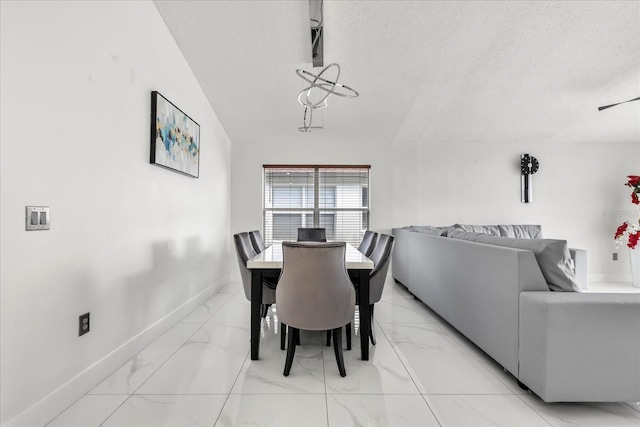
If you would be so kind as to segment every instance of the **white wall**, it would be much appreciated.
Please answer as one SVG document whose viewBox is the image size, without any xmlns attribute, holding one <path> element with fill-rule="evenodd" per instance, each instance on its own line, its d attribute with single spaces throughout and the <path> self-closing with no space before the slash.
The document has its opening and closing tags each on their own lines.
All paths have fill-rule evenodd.
<svg viewBox="0 0 640 427">
<path fill-rule="evenodd" d="M 382 144 L 365 141 L 348 141 L 318 136 L 327 129 L 278 141 L 235 141 L 232 150 L 231 200 L 232 218 L 231 225 L 232 233 L 261 227 L 261 168 L 263 164 L 372 164 L 371 229 L 389 233 L 391 228 L 409 225 L 450 225 L 457 222 L 478 224 L 519 223 L 541 224 L 545 237 L 567 239 L 570 246 L 589 250 L 590 280 L 630 280 L 627 249 L 620 249 L 619 261 L 611 261 L 614 248 L 613 235 L 618 225 L 639 212 L 630 202 L 630 189 L 624 185 L 627 175 L 640 173 L 640 141 L 624 143 L 614 141 L 588 142 L 575 141 L 543 142 L 534 140 L 531 135 L 523 134 L 519 141 L 510 143 L 496 143 L 484 141 L 461 142 L 415 141 L 396 141 Z M 530 153 L 541 162 L 540 171 L 533 176 L 533 203 L 521 204 L 519 162 L 521 153 Z"/>
<path fill-rule="evenodd" d="M 37 408 L 61 393 L 66 395 L 57 405 L 84 391 L 81 385 L 101 380 L 95 376 L 109 373 L 169 324 L 195 301 L 205 297 L 228 279 L 230 211 L 229 187 L 230 141 L 152 2 L 143 1 L 75 2 L 0 2 L 1 8 L 1 283 L 1 420 L 3 424 L 38 402 Z M 149 164 L 150 132 L 150 91 L 158 90 L 201 125 L 200 179 L 194 179 Z M 51 231 L 25 232 L 25 209 L 26 205 L 43 205 L 51 207 Z M 91 311 L 91 333 L 78 338 L 78 315 Z M 82 375 L 91 377 L 87 382 L 77 381 Z"/>
<path fill-rule="evenodd" d="M 614 141 L 592 142 L 545 142 L 527 141 L 528 135 L 523 135 L 522 141 L 509 143 L 467 142 L 434 144 L 414 141 L 394 144 L 393 226 L 426 224 L 439 225 L 450 225 L 455 222 L 480 224 L 521 223 L 541 224 L 544 237 L 566 239 L 571 247 L 586 249 L 589 253 L 589 278 L 596 281 L 611 280 L 631 280 L 627 249 L 620 249 L 619 261 L 612 261 L 612 253 L 616 250 L 612 236 L 619 224 L 638 215 L 638 210 L 630 202 L 630 188 L 625 186 L 627 175 L 640 173 L 640 142 L 618 143 Z M 520 202 L 520 182 L 519 161 L 521 153 L 528 153 L 540 160 L 540 169 L 533 177 L 533 202 L 526 204 Z"/>
</svg>

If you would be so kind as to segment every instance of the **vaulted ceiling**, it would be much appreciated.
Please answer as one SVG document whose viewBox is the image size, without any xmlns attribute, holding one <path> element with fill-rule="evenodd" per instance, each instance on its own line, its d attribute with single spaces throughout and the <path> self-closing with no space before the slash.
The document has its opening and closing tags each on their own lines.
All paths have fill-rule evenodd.
<svg viewBox="0 0 640 427">
<path fill-rule="evenodd" d="M 634 1 L 342 1 L 324 0 L 324 64 L 339 63 L 342 70 L 339 82 L 354 88 L 361 94 L 355 99 L 330 97 L 328 107 L 314 116 L 314 124 L 322 124 L 325 129 L 312 131 L 314 139 L 366 140 L 383 143 L 411 141 L 429 142 L 466 141 L 583 141 L 640 142 L 640 100 L 598 112 L 596 107 L 640 97 L 640 2 Z M 297 95 L 307 84 L 294 73 L 299 68 L 317 72 L 311 65 L 311 48 L 308 0 L 260 1 L 154 1 L 232 141 L 304 138 L 309 136 L 298 131 L 303 119 L 303 108 L 297 103 Z"/>
</svg>

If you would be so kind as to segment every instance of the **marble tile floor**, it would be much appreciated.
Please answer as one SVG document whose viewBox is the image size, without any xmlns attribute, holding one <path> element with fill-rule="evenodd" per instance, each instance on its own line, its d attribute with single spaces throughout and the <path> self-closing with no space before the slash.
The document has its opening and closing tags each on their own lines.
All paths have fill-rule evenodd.
<svg viewBox="0 0 640 427">
<path fill-rule="evenodd" d="M 48 423 L 47 427 L 70 426 L 154 426 L 419 426 L 502 426 L 507 427 L 640 426 L 640 412 L 625 403 L 573 404 L 548 404 L 518 387 L 514 378 L 399 285 L 388 279 L 382 301 L 375 308 L 377 345 L 372 347 L 369 362 L 360 360 L 359 339 L 354 339 L 353 351 L 345 351 L 346 378 L 339 376 L 332 347 L 323 346 L 322 333 L 302 331 L 290 377 L 282 376 L 286 352 L 281 350 L 276 310 L 271 311 L 263 323 L 260 361 L 251 361 L 249 355 L 249 305 L 239 283 L 231 283 L 100 383 L 87 394 Z"/>
</svg>

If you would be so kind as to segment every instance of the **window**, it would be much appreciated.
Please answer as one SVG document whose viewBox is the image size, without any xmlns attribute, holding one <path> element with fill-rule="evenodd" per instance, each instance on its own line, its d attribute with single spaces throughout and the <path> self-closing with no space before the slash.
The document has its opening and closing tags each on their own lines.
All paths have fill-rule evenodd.
<svg viewBox="0 0 640 427">
<path fill-rule="evenodd" d="M 267 245 L 287 240 L 296 240 L 298 227 L 325 227 L 327 239 L 345 241 L 357 247 L 360 243 L 364 233 L 369 227 L 369 176 L 370 166 L 304 166 L 264 165 L 263 170 L 263 222 L 264 238 Z"/>
</svg>

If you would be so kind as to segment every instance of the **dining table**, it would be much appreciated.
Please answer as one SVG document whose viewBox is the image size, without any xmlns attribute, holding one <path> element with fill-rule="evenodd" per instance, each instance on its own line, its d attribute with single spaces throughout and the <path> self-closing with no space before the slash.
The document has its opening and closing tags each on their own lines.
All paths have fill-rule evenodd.
<svg viewBox="0 0 640 427">
<path fill-rule="evenodd" d="M 263 279 L 278 279 L 283 265 L 282 242 L 275 242 L 262 252 L 247 261 L 247 267 L 251 272 L 251 360 L 258 360 L 261 331 L 261 310 Z M 351 280 L 358 283 L 356 289 L 358 301 L 363 302 L 358 305 L 359 323 L 359 330 L 362 360 L 369 360 L 369 340 L 371 324 L 371 313 L 369 301 L 369 275 L 374 266 L 373 261 L 347 242 L 345 256 L 347 271 Z"/>
</svg>

